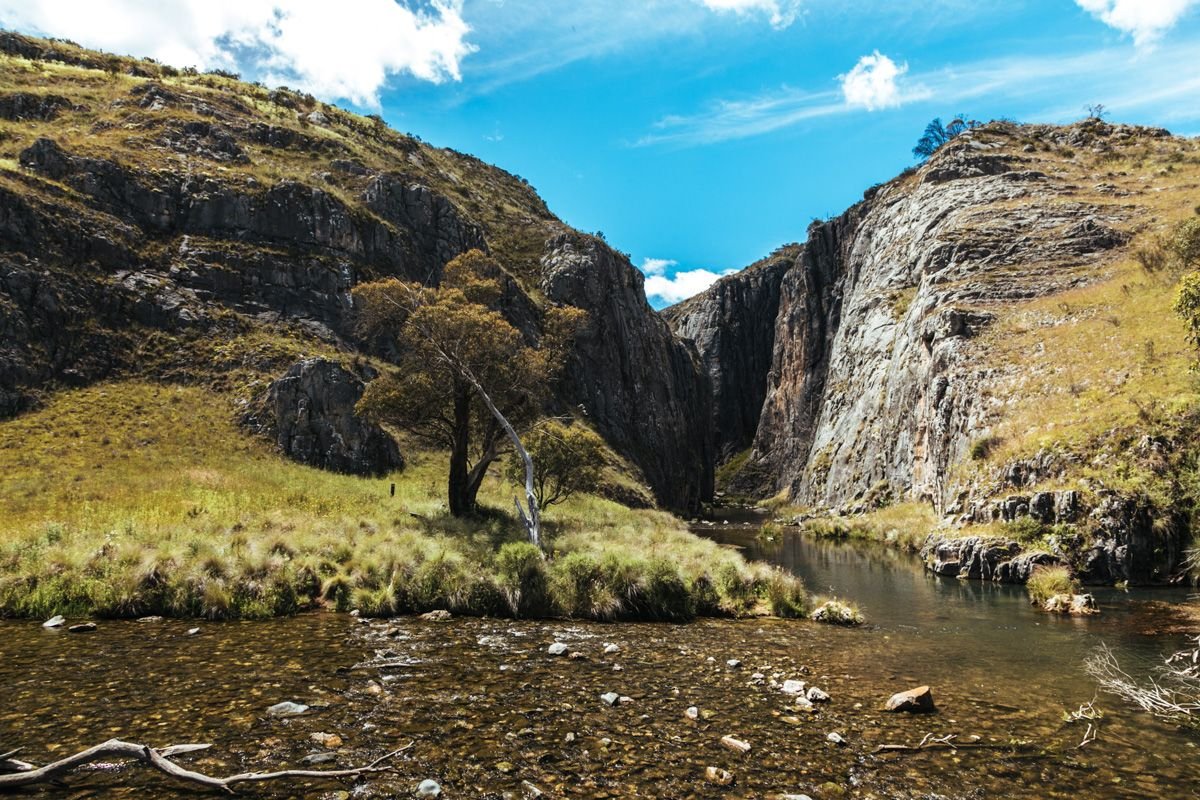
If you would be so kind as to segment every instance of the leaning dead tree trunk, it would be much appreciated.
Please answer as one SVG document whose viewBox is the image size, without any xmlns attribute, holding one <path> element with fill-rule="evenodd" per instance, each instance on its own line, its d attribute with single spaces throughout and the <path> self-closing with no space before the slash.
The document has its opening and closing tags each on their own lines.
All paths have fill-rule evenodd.
<svg viewBox="0 0 1200 800">
<path fill-rule="evenodd" d="M 363 767 L 338 770 L 286 770 L 264 773 L 241 773 L 222 778 L 210 776 L 181 767 L 169 759 L 173 756 L 208 749 L 211 745 L 179 745 L 158 749 L 139 744 L 113 739 L 41 767 L 37 767 L 10 759 L 3 763 L 19 770 L 10 774 L 0 774 L 0 790 L 34 785 L 56 780 L 79 767 L 102 759 L 125 758 L 150 766 L 174 778 L 236 795 L 233 787 L 237 784 L 299 779 L 320 780 L 338 779 L 391 770 L 392 766 L 384 763 L 412 747 L 412 743 L 389 753 Z"/>
<path fill-rule="evenodd" d="M 493 402 L 480 383 L 467 372 L 466 377 L 480 395 L 481 399 L 511 440 L 515 450 L 524 463 L 526 500 L 527 511 L 523 508 L 519 498 L 514 497 L 514 503 L 519 516 L 526 529 L 530 542 L 541 549 L 540 524 L 540 511 L 534 487 L 534 466 L 531 458 L 523 446 L 516 431 Z"/>
</svg>

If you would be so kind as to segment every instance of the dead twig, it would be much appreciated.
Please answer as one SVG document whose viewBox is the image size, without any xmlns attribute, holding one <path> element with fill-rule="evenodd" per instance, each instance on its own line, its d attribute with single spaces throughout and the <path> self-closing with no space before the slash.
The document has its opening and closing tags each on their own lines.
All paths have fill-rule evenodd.
<svg viewBox="0 0 1200 800">
<path fill-rule="evenodd" d="M 143 763 L 177 779 L 235 794 L 234 785 L 239 784 L 294 779 L 328 780 L 351 777 L 394 769 L 384 763 L 412 747 L 412 742 L 377 759 L 364 767 L 336 770 L 286 770 L 264 773 L 242 773 L 222 778 L 210 776 L 184 768 L 169 760 L 171 756 L 207 749 L 211 745 L 175 745 L 157 750 L 144 745 L 113 739 L 44 766 L 8 774 L 0 774 L 0 790 L 53 781 L 79 767 L 104 758 L 122 757 Z"/>
</svg>

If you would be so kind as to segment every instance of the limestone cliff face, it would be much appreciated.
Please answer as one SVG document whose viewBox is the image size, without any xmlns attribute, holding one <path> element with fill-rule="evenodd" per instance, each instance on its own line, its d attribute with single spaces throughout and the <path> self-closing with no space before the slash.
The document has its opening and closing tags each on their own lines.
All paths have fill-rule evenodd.
<svg viewBox="0 0 1200 800">
<path fill-rule="evenodd" d="M 254 397 L 302 356 L 383 356 L 356 336 L 350 289 L 359 282 L 391 276 L 436 284 L 447 261 L 474 247 L 491 252 L 508 271 L 502 309 L 520 329 L 535 337 L 545 302 L 577 305 L 589 312 L 588 329 L 579 341 L 557 405 L 582 406 L 615 449 L 634 463 L 664 505 L 691 510 L 712 492 L 709 434 L 695 422 L 708 416 L 710 385 L 693 356 L 645 301 L 639 272 L 609 248 L 562 225 L 525 181 L 462 153 L 437 148 L 287 89 L 270 91 L 221 76 L 176 74 L 165 67 L 0 31 L 0 280 L 0 416 L 21 413 L 48 391 L 123 374 L 211 383 Z M 50 78 L 13 57 L 57 61 Z M 99 64 L 117 77 L 100 80 L 94 68 Z"/>
<path fill-rule="evenodd" d="M 952 474 L 989 420 L 988 386 L 1001 375 L 977 358 L 976 339 L 992 324 L 995 309 L 1088 282 L 1122 242 L 1135 215 L 1129 206 L 1081 201 L 1071 177 L 1037 169 L 1036 159 L 1018 148 L 1016 127 L 996 124 L 956 139 L 926 165 L 872 191 L 843 215 L 810 228 L 808 239 L 792 260 L 772 265 L 779 289 L 748 276 L 726 280 L 669 315 L 677 332 L 694 340 L 710 373 L 719 375 L 714 420 L 726 455 L 743 429 L 737 421 L 751 413 L 754 397 L 736 390 L 765 373 L 764 399 L 753 415 L 755 431 L 749 465 L 762 479 L 757 489 L 764 496 L 783 490 L 797 503 L 829 508 L 853 507 L 871 493 L 928 500 L 943 511 L 952 506 L 960 489 Z M 768 369 L 763 370 L 762 353 L 731 344 L 743 341 L 734 332 L 761 309 L 776 308 L 773 335 L 752 337 L 772 346 Z M 1102 125 L 1089 134 L 1091 141 L 1163 134 Z M 731 374 L 738 380 L 720 385 Z"/>
<path fill-rule="evenodd" d="M 768 374 L 771 368 L 782 279 L 795 263 L 800 248 L 788 246 L 740 272 L 721 279 L 704 294 L 666 309 L 662 313 L 679 336 L 694 343 L 713 387 L 712 426 L 717 458 L 723 462 L 751 445 L 767 390 Z"/>
</svg>

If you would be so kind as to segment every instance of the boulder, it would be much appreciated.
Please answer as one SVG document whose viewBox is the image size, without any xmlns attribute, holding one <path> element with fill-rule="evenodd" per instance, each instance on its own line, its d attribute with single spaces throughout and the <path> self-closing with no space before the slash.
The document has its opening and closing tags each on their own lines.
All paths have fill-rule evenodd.
<svg viewBox="0 0 1200 800">
<path fill-rule="evenodd" d="M 889 712 L 932 713 L 936 710 L 930 686 L 921 686 L 910 690 L 894 694 L 886 703 L 884 710 Z"/>
<path fill-rule="evenodd" d="M 273 382 L 254 410 L 243 419 L 251 428 L 271 436 L 286 455 L 296 461 L 332 471 L 365 476 L 380 476 L 403 466 L 404 462 L 395 441 L 380 427 L 359 417 L 354 409 L 366 386 L 356 375 L 338 364 L 321 358 L 309 358 L 296 363 L 280 378 Z"/>
</svg>

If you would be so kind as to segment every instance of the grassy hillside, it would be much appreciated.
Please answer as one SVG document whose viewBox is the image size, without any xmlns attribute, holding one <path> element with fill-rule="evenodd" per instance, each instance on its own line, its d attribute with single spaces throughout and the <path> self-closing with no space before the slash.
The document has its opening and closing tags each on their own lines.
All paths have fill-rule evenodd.
<svg viewBox="0 0 1200 800">
<path fill-rule="evenodd" d="M 506 511 L 494 510 L 481 521 L 449 518 L 445 506 L 445 457 L 418 453 L 405 471 L 376 481 L 327 473 L 281 460 L 266 443 L 249 437 L 233 423 L 234 407 L 228 397 L 197 388 L 122 381 L 59 394 L 43 409 L 0 424 L 0 602 L 0 614 L 43 617 L 57 613 L 132 616 L 156 614 L 217 618 L 266 616 L 323 606 L 386 614 L 446 609 L 465 614 L 687 619 L 697 614 L 803 613 L 806 599 L 796 580 L 764 567 L 747 565 L 736 553 L 691 535 L 679 520 L 664 512 L 630 509 L 595 496 L 577 496 L 547 512 L 546 529 L 553 560 L 544 564 L 521 539 L 521 528 Z M 492 509 L 507 509 L 514 488 L 491 476 L 480 497 Z"/>
<path fill-rule="evenodd" d="M 327 172 L 330 157 L 353 161 L 369 171 L 401 170 L 447 196 L 485 226 L 487 237 L 501 261 L 526 279 L 535 276 L 547 225 L 558 223 L 531 186 L 519 178 L 466 154 L 430 146 L 413 136 L 396 132 L 377 118 L 367 118 L 317 100 L 309 94 L 244 82 L 229 73 L 180 70 L 148 60 L 98 53 L 58 40 L 48 42 L 6 33 L 6 52 L 0 52 L 0 71 L 6 91 L 53 99 L 60 113 L 43 121 L 27 115 L 18 121 L 0 119 L 0 179 L 21 193 L 35 187 L 17 179 L 19 153 L 42 135 L 53 138 L 71 152 L 151 170 L 183 170 L 194 176 L 212 175 L 227 183 L 266 187 L 286 178 L 302 182 L 322 181 L 323 187 L 356 205 L 347 187 L 348 176 Z M 214 124 L 251 122 L 276 128 L 268 143 L 250 141 L 234 132 L 235 147 L 208 132 Z M 136 93 L 152 85 L 180 96 L 183 102 L 139 104 Z M 198 157 L 177 143 L 198 130 L 201 138 L 211 137 L 208 157 Z M 36 53 L 38 58 L 22 57 L 21 52 Z M 183 133 L 188 124 L 200 126 Z"/>
</svg>

